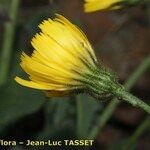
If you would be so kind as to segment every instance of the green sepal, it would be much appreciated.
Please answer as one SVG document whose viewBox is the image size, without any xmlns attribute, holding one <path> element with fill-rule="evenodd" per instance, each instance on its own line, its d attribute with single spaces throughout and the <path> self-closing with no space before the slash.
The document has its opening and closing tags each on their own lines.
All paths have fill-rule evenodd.
<svg viewBox="0 0 150 150">
<path fill-rule="evenodd" d="M 103 100 L 107 100 L 111 99 L 115 96 L 116 90 L 124 88 L 118 83 L 116 75 L 111 71 L 110 70 L 105 68 L 101 66 L 98 67 L 100 68 L 93 68 L 93 70 L 91 70 L 91 74 L 86 74 L 85 76 L 85 80 L 83 81 L 86 86 L 86 92 L 97 99 Z"/>
</svg>

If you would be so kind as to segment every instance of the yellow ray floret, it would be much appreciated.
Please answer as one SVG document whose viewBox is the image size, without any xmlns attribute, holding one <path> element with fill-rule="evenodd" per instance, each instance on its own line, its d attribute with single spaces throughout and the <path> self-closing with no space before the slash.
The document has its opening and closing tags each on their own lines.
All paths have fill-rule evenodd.
<svg viewBox="0 0 150 150">
<path fill-rule="evenodd" d="M 91 12 L 99 10 L 106 10 L 107 9 L 112 10 L 121 8 L 121 5 L 116 5 L 118 4 L 122 1 L 124 0 L 85 0 L 84 9 L 85 12 Z"/>
<path fill-rule="evenodd" d="M 32 39 L 31 43 L 34 49 L 34 50 L 31 56 L 26 55 L 23 51 L 21 61 L 21 66 L 28 75 L 30 80 L 25 80 L 18 77 L 14 79 L 20 84 L 32 88 L 44 90 L 49 91 L 54 91 L 51 93 L 58 93 L 55 91 L 71 91 L 79 88 L 83 88 L 82 80 L 84 80 L 84 74 L 90 74 L 90 68 L 94 68 L 97 61 L 94 52 L 87 38 L 81 30 L 77 27 L 68 21 L 67 19 L 60 15 L 56 15 L 56 19 L 49 19 L 42 22 L 39 26 L 41 32 L 36 34 L 34 38 Z M 47 95 L 51 95 L 50 93 Z"/>
</svg>

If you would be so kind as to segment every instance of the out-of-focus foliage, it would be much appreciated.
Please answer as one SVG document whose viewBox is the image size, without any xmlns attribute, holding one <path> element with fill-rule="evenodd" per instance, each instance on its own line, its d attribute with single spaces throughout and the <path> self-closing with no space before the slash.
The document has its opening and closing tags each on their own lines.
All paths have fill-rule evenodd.
<svg viewBox="0 0 150 150">
<path fill-rule="evenodd" d="M 5 84 L 7 85 L 2 86 L 0 90 L 0 119 L 0 132 L 12 123 L 13 123 L 20 118 L 26 115 L 32 114 L 33 113 L 39 110 L 45 102 L 45 99 L 44 94 L 35 90 L 30 90 L 26 88 L 22 88 L 22 87 L 15 83 L 14 79 L 15 75 L 21 71 L 20 68 L 18 61 L 18 52 L 17 52 L 12 61 L 13 63 L 9 78 L 7 83 Z"/>
<path fill-rule="evenodd" d="M 1 22 L 4 21 L 8 21 L 9 19 L 8 13 L 9 7 L 9 1 L 7 0 L 0 0 L 0 16 Z"/>
<path fill-rule="evenodd" d="M 147 29 L 147 20 L 142 17 L 138 18 L 137 16 L 147 16 L 138 11 L 132 12 L 128 11 L 128 13 L 120 12 L 116 15 L 109 13 L 108 15 L 95 13 L 96 14 L 83 14 L 83 10 L 77 10 L 81 1 L 71 0 L 65 0 L 63 3 L 61 0 L 51 1 L 51 3 L 47 0 L 41 1 L 23 0 L 19 12 L 18 23 L 16 27 L 16 33 L 14 39 L 13 53 L 11 55 L 11 61 L 7 83 L 0 88 L 0 138 L 13 138 L 16 140 L 31 138 L 37 140 L 60 139 L 86 139 L 88 132 L 92 130 L 94 126 L 98 123 L 97 118 L 100 116 L 103 109 L 107 102 L 100 102 L 87 95 L 79 94 L 81 95 L 62 98 L 46 98 L 44 93 L 39 91 L 20 86 L 13 80 L 16 75 L 20 75 L 23 76 L 22 71 L 19 65 L 20 59 L 20 55 L 22 50 L 31 55 L 32 49 L 30 43 L 30 39 L 38 30 L 38 25 L 42 20 L 53 16 L 55 12 L 60 12 L 68 17 L 69 15 L 71 21 L 87 30 L 87 35 L 94 44 L 97 50 L 98 48 L 97 54 L 100 54 L 106 64 L 109 64 L 120 70 L 120 74 L 121 80 L 126 79 L 131 71 L 142 59 L 148 54 L 145 45 L 147 37 L 148 40 Z M 122 105 L 114 114 L 112 119 L 103 131 L 104 131 L 97 141 L 100 139 L 103 147 L 103 141 L 107 141 L 106 146 L 110 145 L 111 149 L 116 149 L 126 142 L 126 138 L 125 138 L 119 134 L 126 132 L 125 136 L 128 136 L 128 130 L 132 133 L 139 120 L 134 121 L 139 114 L 139 118 L 144 116 L 141 111 L 130 111 L 126 105 Z M 2 15 L 7 16 L 7 13 L 11 0 L 0 0 L 0 18 Z M 120 25 L 119 28 L 123 27 L 121 31 L 116 32 L 118 29 L 111 24 L 113 19 L 118 21 L 120 18 L 127 21 L 125 25 Z M 3 28 L 4 22 L 10 18 L 5 19 L 3 16 L 4 20 L 0 25 L 0 48 L 3 41 L 2 38 L 4 33 Z M 139 83 L 138 88 L 141 94 L 147 86 L 146 84 Z M 22 146 L 16 146 L 10 150 L 23 150 Z M 113 28 L 113 32 L 109 34 L 105 31 L 109 31 L 108 27 Z M 42 147 L 38 149 L 54 149 L 52 148 Z M 147 78 L 141 81 L 147 82 Z M 139 89 L 139 84 L 143 89 Z M 114 137 L 118 137 L 116 142 Z M 143 38 L 145 42 L 141 42 Z M 134 57 L 135 61 L 131 61 Z M 27 121 L 29 117 L 31 121 Z M 124 121 L 128 120 L 128 124 Z M 38 129 L 34 130 L 38 125 Z M 137 15 L 133 13 L 138 12 Z M 122 14 L 126 14 L 123 17 Z M 66 148 L 62 147 L 63 150 Z"/>
<path fill-rule="evenodd" d="M 73 135 L 78 137 L 81 138 L 87 137 L 87 135 L 88 131 L 92 128 L 93 124 L 96 120 L 97 119 L 92 116 L 94 116 L 99 112 L 101 111 L 102 107 L 102 105 L 99 105 L 97 101 L 95 101 L 89 96 L 87 96 L 83 94 L 76 97 L 75 96 L 63 98 L 51 98 L 51 100 L 47 102 L 46 106 L 45 107 L 46 122 L 44 131 L 41 132 L 39 136 L 39 137 L 43 137 L 50 136 L 54 135 L 50 132 L 54 132 L 55 130 L 59 130 L 62 128 L 70 126 L 70 129 L 73 129 Z M 52 128 L 50 128 L 52 125 L 53 130 L 49 130 Z M 82 132 L 78 132 L 79 129 Z"/>
<path fill-rule="evenodd" d="M 86 95 L 79 95 L 76 100 L 77 102 L 77 111 L 78 115 L 77 126 L 77 137 L 82 139 L 84 138 L 85 140 L 88 136 L 89 131 L 92 129 L 96 122 L 97 118 L 96 119 L 97 114 L 101 111 L 103 107 L 102 108 L 102 104 L 99 105 L 99 101 L 95 101 L 94 98 L 90 97 Z"/>
</svg>

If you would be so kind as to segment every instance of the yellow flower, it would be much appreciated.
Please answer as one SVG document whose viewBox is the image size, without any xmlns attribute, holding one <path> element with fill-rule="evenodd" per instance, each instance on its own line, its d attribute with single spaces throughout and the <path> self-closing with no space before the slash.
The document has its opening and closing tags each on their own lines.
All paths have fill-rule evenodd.
<svg viewBox="0 0 150 150">
<path fill-rule="evenodd" d="M 121 2 L 125 0 L 85 0 L 84 9 L 85 12 L 91 12 L 99 10 L 104 10 L 108 9 L 110 10 L 119 9 L 123 6 L 121 6 Z"/>
<path fill-rule="evenodd" d="M 96 68 L 97 62 L 97 58 L 96 60 L 95 54 L 87 38 L 81 30 L 77 27 L 71 23 L 65 18 L 57 13 L 56 18 L 43 21 L 39 26 L 41 32 L 36 34 L 34 38 L 32 39 L 31 43 L 34 49 L 33 54 L 30 56 L 26 55 L 23 51 L 21 59 L 21 66 L 24 71 L 28 74 L 30 80 L 25 80 L 18 77 L 14 79 L 20 84 L 32 88 L 38 89 L 46 91 L 48 96 L 62 96 L 72 92 L 76 90 L 79 91 L 85 89 L 85 84 L 88 79 L 85 77 L 88 75 L 92 75 L 92 68 Z"/>
<path fill-rule="evenodd" d="M 43 23 L 39 25 L 41 32 L 34 37 L 31 42 L 34 49 L 33 54 L 30 56 L 26 55 L 23 51 L 21 59 L 21 66 L 28 75 L 30 80 L 25 80 L 18 77 L 14 78 L 18 83 L 24 86 L 41 90 L 46 91 L 47 96 L 64 96 L 73 93 L 81 92 L 85 92 L 96 98 L 101 100 L 104 99 L 104 100 L 109 99 L 113 97 L 121 98 L 126 101 L 138 107 L 142 108 L 150 114 L 150 107 L 142 101 L 132 95 L 126 91 L 124 87 L 118 83 L 114 74 L 99 64 L 97 60 L 93 50 L 88 40 L 82 31 L 72 24 L 66 19 L 62 15 L 58 15 L 54 20 L 50 19 L 43 21 Z"/>
</svg>

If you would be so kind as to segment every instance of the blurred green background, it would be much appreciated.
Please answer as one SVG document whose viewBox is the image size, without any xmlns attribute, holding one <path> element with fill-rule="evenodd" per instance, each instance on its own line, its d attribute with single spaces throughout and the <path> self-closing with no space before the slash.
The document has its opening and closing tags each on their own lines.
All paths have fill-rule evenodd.
<svg viewBox="0 0 150 150">
<path fill-rule="evenodd" d="M 150 23 L 150 10 L 149 3 L 145 3 L 128 9 L 108 12 L 83 13 L 83 0 L 0 0 L 0 86 L 0 139 L 22 141 L 29 139 L 36 140 L 43 140 L 54 139 L 58 140 L 65 139 L 86 139 L 90 138 L 89 133 L 93 131 L 95 127 L 101 126 L 100 131 L 98 127 L 96 132 L 90 139 L 95 139 L 94 146 L 85 148 L 90 150 L 109 149 L 123 149 L 124 146 L 136 130 L 140 124 L 144 124 L 139 133 L 130 145 L 130 149 L 148 150 L 150 147 L 149 138 L 150 140 L 149 121 L 144 121 L 147 115 L 144 111 L 133 107 L 128 104 L 122 103 L 117 107 L 108 120 L 107 123 L 102 124 L 102 119 L 101 117 L 109 102 L 101 102 L 83 94 L 62 98 L 46 98 L 43 92 L 20 86 L 13 80 L 16 75 L 24 76 L 25 74 L 19 65 L 20 61 L 20 57 L 22 50 L 29 54 L 32 54 L 32 48 L 30 44 L 31 39 L 38 30 L 38 25 L 43 19 L 47 19 L 49 17 L 54 17 L 54 13 L 60 13 L 77 25 L 85 32 L 89 40 L 92 44 L 100 61 L 106 66 L 110 67 L 119 77 L 119 82 L 124 83 L 130 75 L 147 56 L 150 55 L 150 47 L 149 43 L 150 35 L 149 27 Z M 148 68 L 136 83 L 132 89 L 131 92 L 148 103 L 150 96 L 150 72 Z M 40 149 L 44 150 L 59 149 L 59 147 L 28 147 L 18 145 L 17 147 L 4 147 L 0 146 L 0 150 L 7 149 L 11 150 Z M 61 147 L 62 150 L 75 149 L 75 147 Z M 79 147 L 76 149 L 84 149 Z"/>
</svg>

